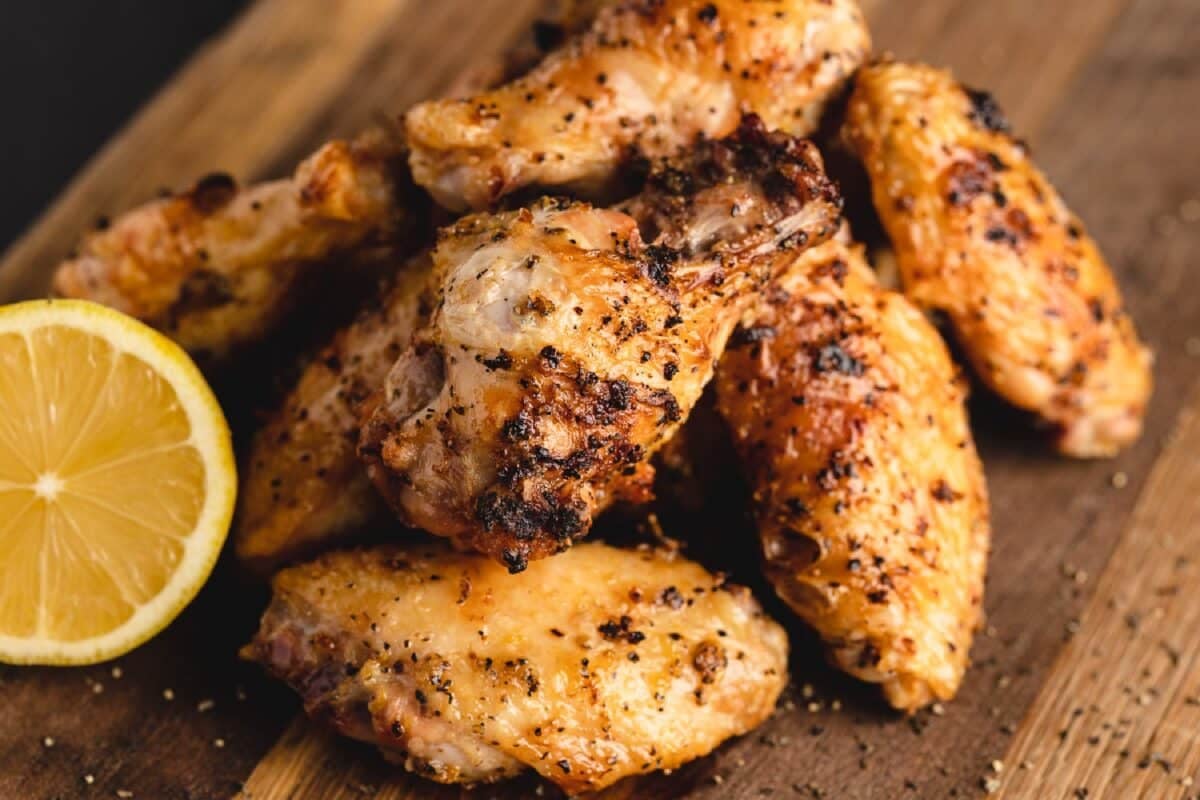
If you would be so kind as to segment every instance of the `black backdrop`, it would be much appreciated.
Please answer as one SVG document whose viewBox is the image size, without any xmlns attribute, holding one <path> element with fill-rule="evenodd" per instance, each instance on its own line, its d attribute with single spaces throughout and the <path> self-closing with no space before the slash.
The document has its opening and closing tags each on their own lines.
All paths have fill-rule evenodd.
<svg viewBox="0 0 1200 800">
<path fill-rule="evenodd" d="M 0 157 L 0 248 L 5 247 L 29 224 L 87 159 L 151 96 L 207 37 L 223 28 L 245 4 L 247 0 L 5 0 L 0 21 Z"/>
</svg>

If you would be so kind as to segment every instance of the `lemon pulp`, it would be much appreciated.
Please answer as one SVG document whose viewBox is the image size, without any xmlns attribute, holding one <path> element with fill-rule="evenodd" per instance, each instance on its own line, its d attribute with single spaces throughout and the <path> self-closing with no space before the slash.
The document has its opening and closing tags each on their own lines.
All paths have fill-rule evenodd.
<svg viewBox="0 0 1200 800">
<path fill-rule="evenodd" d="M 132 648 L 165 626 L 197 592 L 220 552 L 232 512 L 235 478 L 228 429 L 214 398 L 197 369 L 178 347 L 134 320 L 102 307 L 76 301 L 23 303 L 0 310 L 0 660 L 22 663 L 85 663 L 108 658 Z"/>
</svg>

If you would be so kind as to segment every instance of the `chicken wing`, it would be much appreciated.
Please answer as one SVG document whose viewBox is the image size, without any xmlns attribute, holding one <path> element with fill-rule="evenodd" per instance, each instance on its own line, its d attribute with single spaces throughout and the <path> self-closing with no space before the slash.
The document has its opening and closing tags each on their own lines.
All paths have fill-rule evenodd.
<svg viewBox="0 0 1200 800">
<path fill-rule="evenodd" d="M 879 287 L 859 248 L 835 239 L 803 255 L 745 320 L 721 362 L 716 377 L 719 409 L 730 425 L 741 460 L 751 482 L 768 576 L 782 598 L 826 640 L 836 665 L 859 678 L 880 684 L 893 707 L 911 712 L 928 703 L 953 697 L 962 679 L 973 635 L 980 619 L 989 534 L 987 488 L 967 423 L 964 383 L 936 329 L 903 296 Z"/>
<path fill-rule="evenodd" d="M 234 541 L 239 559 L 262 572 L 357 530 L 386 513 L 357 454 L 360 405 L 381 386 L 390 367 L 409 345 L 414 334 L 432 310 L 432 295 L 429 284 L 432 264 L 428 251 L 410 260 L 397 274 L 394 284 L 377 305 L 364 310 L 354 322 L 340 332 L 308 366 L 275 415 L 255 434 L 243 472 Z"/>
<path fill-rule="evenodd" d="M 512 571 L 565 548 L 588 530 L 593 515 L 621 495 L 644 497 L 650 478 L 649 456 L 670 436 L 697 400 L 745 304 L 791 253 L 824 240 L 836 230 L 841 200 L 824 174 L 815 146 L 779 133 L 765 133 L 761 121 L 750 116 L 728 140 L 700 142 L 694 150 L 656 167 L 644 193 L 615 211 L 563 200 L 544 200 L 525 210 L 467 217 L 443 232 L 434 253 L 434 283 L 439 290 L 435 314 L 390 372 L 363 430 L 360 450 L 377 485 L 407 523 L 501 559 Z"/>
<path fill-rule="evenodd" d="M 967 355 L 983 380 L 1010 403 L 1039 415 L 1056 429 L 1061 452 L 1080 457 L 1110 456 L 1139 437 L 1152 382 L 1150 353 L 1139 341 L 1110 270 L 1095 243 L 1030 158 L 1026 147 L 1010 135 L 1008 125 L 989 94 L 962 88 L 949 73 L 918 64 L 884 63 L 860 71 L 848 110 L 845 133 L 871 178 L 876 208 L 893 243 L 907 294 L 921 306 L 946 312 Z"/>
<path fill-rule="evenodd" d="M 585 544 L 514 577 L 490 559 L 433 544 L 328 554 L 313 563 L 286 569 L 274 579 L 274 597 L 255 640 L 242 651 L 301 692 L 307 712 L 351 737 L 376 744 L 386 758 L 443 783 L 491 782 L 531 769 L 571 793 L 600 789 L 626 776 L 676 767 L 761 724 L 771 713 L 786 680 L 787 639 L 782 629 L 765 615 L 747 590 L 725 584 L 696 564 L 667 553 Z"/>
<path fill-rule="evenodd" d="M 777 0 L 765 3 L 742 0 L 623 0 L 601 7 L 590 29 L 574 38 L 522 78 L 500 88 L 465 99 L 427 102 L 411 108 L 405 119 L 414 178 L 448 209 L 484 208 L 517 189 L 531 185 L 563 187 L 590 197 L 604 196 L 620 166 L 634 149 L 649 157 L 669 155 L 701 134 L 714 138 L 731 134 L 744 112 L 757 113 L 771 127 L 800 135 L 813 131 L 825 103 L 869 53 L 871 39 L 855 0 Z"/>
<path fill-rule="evenodd" d="M 397 187 L 397 170 L 403 170 L 402 148 L 379 130 L 352 143 L 330 142 L 301 164 L 291 179 L 259 184 L 240 191 L 229 177 L 217 174 L 201 181 L 190 191 L 139 207 L 85 238 L 78 253 L 59 266 L 52 283 L 56 295 L 101 302 L 159 328 L 192 352 L 218 358 L 269 331 L 287 307 L 297 285 L 313 267 L 397 226 L 402 213 Z"/>
</svg>

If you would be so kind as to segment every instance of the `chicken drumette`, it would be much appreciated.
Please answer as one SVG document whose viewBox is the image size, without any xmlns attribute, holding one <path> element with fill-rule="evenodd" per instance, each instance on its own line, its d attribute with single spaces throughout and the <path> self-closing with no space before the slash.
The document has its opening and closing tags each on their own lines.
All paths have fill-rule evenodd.
<svg viewBox="0 0 1200 800">
<path fill-rule="evenodd" d="M 965 670 L 974 630 L 980 621 L 989 532 L 986 483 L 967 422 L 964 382 L 937 331 L 902 295 L 880 288 L 858 248 L 835 239 L 804 254 L 746 318 L 717 370 L 718 408 L 729 424 L 751 484 L 768 575 L 781 597 L 828 642 L 834 662 L 859 678 L 881 684 L 890 704 L 907 711 L 954 696 Z"/>
<path fill-rule="evenodd" d="M 483 208 L 525 185 L 564 187 L 591 197 L 606 196 L 618 167 L 634 151 L 650 156 L 670 155 L 702 134 L 714 138 L 730 134 L 746 111 L 759 115 L 769 127 L 804 136 L 814 129 L 825 103 L 869 53 L 870 38 L 855 0 L 779 0 L 767 3 L 742 0 L 621 0 L 602 6 L 590 28 L 571 40 L 523 77 L 500 88 L 461 100 L 433 101 L 416 106 L 405 116 L 414 178 L 448 209 Z"/>
<path fill-rule="evenodd" d="M 353 142 L 330 142 L 299 166 L 292 178 L 239 189 L 228 176 L 215 175 L 202 181 L 189 191 L 139 207 L 84 238 L 78 253 L 59 266 L 52 286 L 58 295 L 103 303 L 159 328 L 192 352 L 218 358 L 267 334 L 289 306 L 298 283 L 359 246 L 395 232 L 404 215 L 398 184 L 403 183 L 403 153 L 395 139 L 377 130 Z"/>
<path fill-rule="evenodd" d="M 312 563 L 284 570 L 274 580 L 274 597 L 255 640 L 242 652 L 301 692 L 307 712 L 353 738 L 375 743 L 387 758 L 440 782 L 489 782 L 532 769 L 570 793 L 596 790 L 629 775 L 672 768 L 709 752 L 727 738 L 748 731 L 768 718 L 786 681 L 787 638 L 781 628 L 765 616 L 747 590 L 728 585 L 695 564 L 670 554 L 585 544 L 514 577 L 486 556 L 455 553 L 442 544 L 331 553 Z"/>
<path fill-rule="evenodd" d="M 1056 429 L 1060 449 L 1071 456 L 1109 456 L 1138 438 L 1152 382 L 1150 353 L 1140 342 L 1109 268 L 1092 238 L 1031 160 L 1026 147 L 1011 136 L 1007 123 L 990 95 L 961 87 L 949 73 L 918 64 L 884 63 L 860 70 L 847 112 L 845 136 L 861 158 L 870 177 L 876 208 L 893 243 L 907 295 L 921 306 L 945 312 L 976 371 L 991 388 L 1014 405 L 1036 413 Z"/>
<path fill-rule="evenodd" d="M 699 142 L 693 150 L 656 166 L 643 193 L 615 211 L 563 200 L 544 200 L 525 210 L 467 217 L 443 232 L 433 254 L 437 305 L 431 319 L 390 372 L 364 427 L 360 450 L 375 481 L 406 522 L 496 557 L 517 572 L 530 560 L 561 551 L 586 532 L 595 513 L 622 495 L 643 496 L 650 473 L 648 458 L 671 435 L 695 403 L 746 304 L 796 253 L 833 235 L 841 204 L 812 144 L 766 130 L 752 116 L 727 140 Z"/>
</svg>

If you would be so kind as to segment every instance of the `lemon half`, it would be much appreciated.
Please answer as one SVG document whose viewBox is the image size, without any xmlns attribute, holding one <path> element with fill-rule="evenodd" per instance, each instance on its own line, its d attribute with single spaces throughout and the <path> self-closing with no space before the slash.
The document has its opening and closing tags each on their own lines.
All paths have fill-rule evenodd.
<svg viewBox="0 0 1200 800">
<path fill-rule="evenodd" d="M 0 662 L 59 665 L 96 663 L 126 653 L 167 626 L 199 591 L 215 564 L 228 531 L 236 497 L 236 471 L 228 425 L 211 390 L 190 358 L 176 344 L 132 318 L 90 302 L 53 300 L 27 302 L 0 308 Z"/>
</svg>

